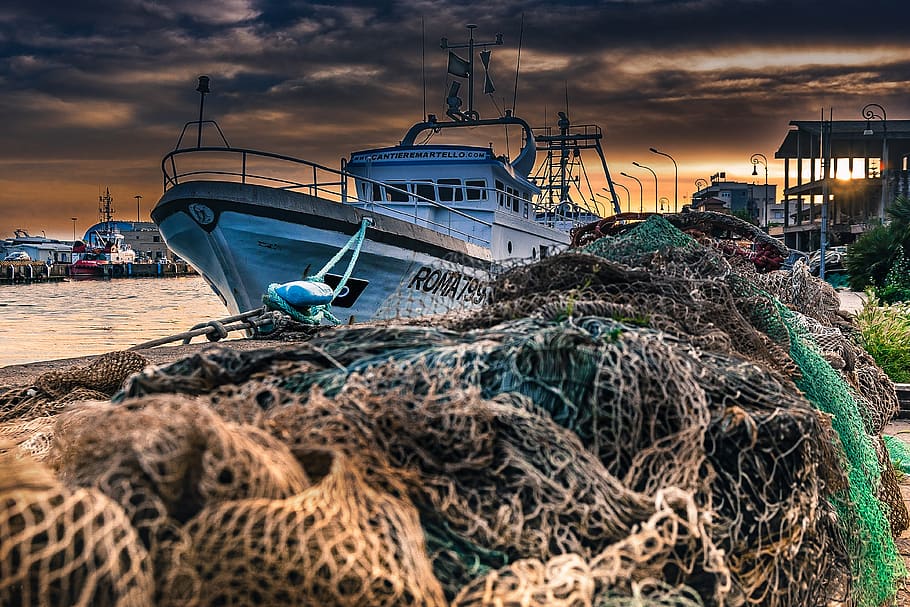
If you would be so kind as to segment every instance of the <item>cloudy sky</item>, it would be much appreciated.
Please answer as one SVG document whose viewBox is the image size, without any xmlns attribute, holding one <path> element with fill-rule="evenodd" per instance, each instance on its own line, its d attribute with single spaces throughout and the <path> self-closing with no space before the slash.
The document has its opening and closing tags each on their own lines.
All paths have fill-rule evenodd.
<svg viewBox="0 0 910 607">
<path fill-rule="evenodd" d="M 870 101 L 884 106 L 889 119 L 910 118 L 910 48 L 896 1 L 640 0 L 557 2 L 499 0 L 475 3 L 443 1 L 310 3 L 298 0 L 80 0 L 5 0 L 0 7 L 0 239 L 16 228 L 71 239 L 74 216 L 80 232 L 96 221 L 99 189 L 110 187 L 119 219 L 136 219 L 136 194 L 144 220 L 162 192 L 160 157 L 174 146 L 183 124 L 198 117 L 197 75 L 210 75 L 212 91 L 206 98 L 206 117 L 217 119 L 232 145 L 265 149 L 335 165 L 353 150 L 392 144 L 424 113 L 422 47 L 426 52 L 427 111 L 444 115 L 445 55 L 437 43 L 442 35 L 454 42 L 464 40 L 466 23 L 477 23 L 476 37 L 487 41 L 502 31 L 506 44 L 495 50 L 491 70 L 498 89 L 493 98 L 500 107 L 512 107 L 519 34 L 524 19 L 516 111 L 535 126 L 554 122 L 567 97 L 573 122 L 597 122 L 605 131 L 604 145 L 611 172 L 637 196 L 637 184 L 618 176 L 621 170 L 641 177 L 647 200 L 654 200 L 653 176 L 631 165 L 632 160 L 656 169 L 661 196 L 673 197 L 673 168 L 669 160 L 647 151 L 652 146 L 671 154 L 679 165 L 680 203 L 695 189 L 694 180 L 725 170 L 729 179 L 752 181 L 750 156 L 757 152 L 768 156 L 771 182 L 781 183 L 783 165 L 772 158 L 792 120 L 817 120 L 822 108 L 833 108 L 834 119 L 860 119 L 860 109 Z M 484 118 L 498 113 L 488 97 L 475 101 Z"/>
</svg>

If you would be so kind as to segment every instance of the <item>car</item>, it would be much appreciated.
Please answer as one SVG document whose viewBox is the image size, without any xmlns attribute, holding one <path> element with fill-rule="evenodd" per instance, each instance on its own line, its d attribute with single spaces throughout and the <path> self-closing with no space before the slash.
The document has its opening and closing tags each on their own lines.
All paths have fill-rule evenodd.
<svg viewBox="0 0 910 607">
<path fill-rule="evenodd" d="M 30 261 L 31 259 L 27 252 L 23 251 L 15 251 L 8 254 L 4 259 L 4 261 Z"/>
</svg>

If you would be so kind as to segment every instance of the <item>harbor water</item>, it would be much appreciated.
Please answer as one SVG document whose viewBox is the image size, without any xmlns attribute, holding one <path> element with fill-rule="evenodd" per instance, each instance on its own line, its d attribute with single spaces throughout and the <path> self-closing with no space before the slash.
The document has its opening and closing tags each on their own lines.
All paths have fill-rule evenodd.
<svg viewBox="0 0 910 607">
<path fill-rule="evenodd" d="M 199 275 L 181 277 L 98 280 L 73 280 L 0 286 L 0 366 L 96 354 L 125 349 L 148 340 L 176 334 L 189 329 L 197 323 L 229 316 L 229 312 Z"/>
</svg>

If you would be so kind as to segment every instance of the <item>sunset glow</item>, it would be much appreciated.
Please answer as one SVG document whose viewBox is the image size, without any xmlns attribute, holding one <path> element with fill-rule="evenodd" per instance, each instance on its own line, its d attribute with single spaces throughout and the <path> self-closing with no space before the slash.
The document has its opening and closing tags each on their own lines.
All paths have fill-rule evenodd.
<svg viewBox="0 0 910 607">
<path fill-rule="evenodd" d="M 492 98 L 477 94 L 475 106 L 484 118 L 510 108 L 536 126 L 555 123 L 556 112 L 567 109 L 574 124 L 597 123 L 604 129 L 604 148 L 611 175 L 631 192 L 619 194 L 624 204 L 638 208 L 638 184 L 619 175 L 623 171 L 641 178 L 644 201 L 677 196 L 681 204 L 697 189 L 693 182 L 723 170 L 731 180 L 757 184 L 749 159 L 754 152 L 768 156 L 768 180 L 782 189 L 783 163 L 773 157 L 793 120 L 817 120 L 822 108 L 833 109 L 834 119 L 860 119 L 859 109 L 871 101 L 887 108 L 889 120 L 910 115 L 906 86 L 910 55 L 899 20 L 862 18 L 855 11 L 809 2 L 758 1 L 725 3 L 695 2 L 572 3 L 571 7 L 547 2 L 451 3 L 435 0 L 387 3 L 380 7 L 352 3 L 287 5 L 260 0 L 217 0 L 207 3 L 121 3 L 84 7 L 55 1 L 40 4 L 13 0 L 0 9 L 0 107 L 5 123 L 0 170 L 0 232 L 5 237 L 18 227 L 61 237 L 72 234 L 72 215 L 85 227 L 97 220 L 97 192 L 106 186 L 127 209 L 140 194 L 145 218 L 161 192 L 160 158 L 173 147 L 184 123 L 198 119 L 197 75 L 209 74 L 213 87 L 205 102 L 205 118 L 217 120 L 232 145 L 271 150 L 334 166 L 355 150 L 397 143 L 409 126 L 430 112 L 444 117 L 448 83 L 439 38 L 466 39 L 465 23 L 477 23 L 476 38 L 486 41 L 502 31 L 505 44 L 494 49 L 490 71 L 497 89 Z M 864 178 L 861 161 L 850 172 L 845 159 L 837 167 L 837 179 Z M 670 160 L 649 153 L 649 146 L 669 152 L 680 166 L 677 182 Z M 863 3 L 862 15 L 887 14 L 888 8 Z M 657 193 L 651 175 L 631 165 L 635 161 L 652 167 L 658 173 Z"/>
</svg>

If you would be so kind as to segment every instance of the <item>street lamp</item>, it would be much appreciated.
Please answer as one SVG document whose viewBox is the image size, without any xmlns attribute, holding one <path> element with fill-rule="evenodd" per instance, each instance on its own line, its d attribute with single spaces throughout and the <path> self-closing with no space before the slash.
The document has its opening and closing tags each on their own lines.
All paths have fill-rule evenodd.
<svg viewBox="0 0 910 607">
<path fill-rule="evenodd" d="M 137 195 L 133 197 L 137 200 L 137 223 L 141 222 L 140 217 L 140 202 L 142 197 L 141 195 Z"/>
<path fill-rule="evenodd" d="M 636 177 L 631 175 L 624 172 L 620 172 L 621 175 L 634 180 L 639 183 L 640 189 L 640 214 L 643 214 L 643 185 L 641 181 Z"/>
<path fill-rule="evenodd" d="M 678 166 L 674 158 L 669 154 L 658 150 L 652 147 L 648 149 L 653 153 L 664 156 L 668 158 L 673 162 L 674 166 L 675 173 L 674 190 L 674 213 L 678 213 Z"/>
<path fill-rule="evenodd" d="M 873 118 L 882 120 L 882 126 L 883 130 L 882 139 L 882 156 L 880 166 L 881 188 L 882 188 L 879 212 L 879 217 L 883 222 L 885 218 L 886 196 L 886 182 L 885 173 L 887 161 L 887 121 L 885 109 L 880 105 L 875 103 L 870 103 L 863 107 L 861 112 L 866 121 L 866 128 L 863 132 L 863 135 L 874 135 L 870 122 Z M 872 108 L 877 108 L 880 112 L 880 116 L 876 111 Z"/>
<path fill-rule="evenodd" d="M 768 190 L 768 162 L 766 156 L 760 153 L 756 153 L 751 156 L 750 160 L 753 165 L 753 169 L 752 176 L 758 176 L 757 167 L 759 163 L 764 165 L 765 180 L 764 189 L 764 220 L 766 233 L 769 231 L 769 225 L 768 200 L 767 196 Z"/>
<path fill-rule="evenodd" d="M 669 208 L 669 199 L 666 197 L 660 197 L 659 201 L 660 203 L 660 212 L 663 213 L 665 209 L 665 203 Z"/>
<path fill-rule="evenodd" d="M 627 196 L 627 207 L 631 213 L 631 196 L 630 191 L 625 185 L 615 182 L 614 181 L 614 185 L 622 188 L 626 192 Z M 609 192 L 609 190 L 604 187 L 603 190 Z"/>
<path fill-rule="evenodd" d="M 658 211 L 658 180 L 656 172 L 651 168 L 634 161 L 631 163 L 635 166 L 648 170 L 654 176 L 655 182 L 655 213 L 659 212 Z"/>
<path fill-rule="evenodd" d="M 76 224 L 77 218 L 75 217 L 71 217 L 71 221 L 73 222 L 73 240 L 75 244 L 76 238 Z"/>
</svg>

